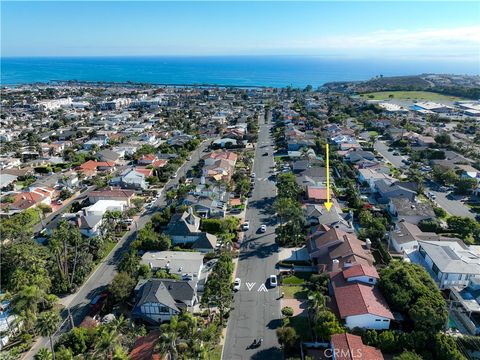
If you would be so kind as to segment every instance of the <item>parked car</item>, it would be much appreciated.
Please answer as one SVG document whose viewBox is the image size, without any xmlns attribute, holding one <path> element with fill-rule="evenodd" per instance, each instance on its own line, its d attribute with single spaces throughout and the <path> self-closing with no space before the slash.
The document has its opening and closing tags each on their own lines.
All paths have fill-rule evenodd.
<svg viewBox="0 0 480 360">
<path fill-rule="evenodd" d="M 398 151 L 396 151 L 392 153 L 394 154 L 392 155 L 399 156 L 400 155 Z"/>
<path fill-rule="evenodd" d="M 253 172 L 251 175 L 251 178 L 255 178 L 256 176 L 255 172 L 254 174 Z"/>
<path fill-rule="evenodd" d="M 59 198 L 56 202 L 57 205 L 62 205 L 63 203 L 64 202 L 60 199 Z"/>
<path fill-rule="evenodd" d="M 268 152 L 266 152 L 262 154 L 264 155 L 262 156 L 268 156 Z"/>
<path fill-rule="evenodd" d="M 270 286 L 272 287 L 276 287 L 278 284 L 277 280 L 277 276 L 275 275 L 270 275 L 269 280 Z"/>
<path fill-rule="evenodd" d="M 246 220 L 242 225 L 241 227 L 243 231 L 245 231 L 249 230 L 249 226 L 250 224 L 248 220 Z"/>
<path fill-rule="evenodd" d="M 265 233 L 267 229 L 267 226 L 264 224 L 263 223 L 260 227 L 260 231 L 261 233 Z"/>
<path fill-rule="evenodd" d="M 241 280 L 240 278 L 236 278 L 234 282 L 233 290 L 235 291 L 239 291 L 240 289 L 241 284 Z"/>
</svg>

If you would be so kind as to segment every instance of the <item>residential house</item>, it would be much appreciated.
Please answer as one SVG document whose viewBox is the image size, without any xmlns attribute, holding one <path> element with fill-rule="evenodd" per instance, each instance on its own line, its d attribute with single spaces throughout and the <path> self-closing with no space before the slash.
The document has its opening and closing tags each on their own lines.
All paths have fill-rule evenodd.
<svg viewBox="0 0 480 360">
<path fill-rule="evenodd" d="M 348 266 L 340 270 L 333 271 L 329 273 L 330 283 L 329 289 L 335 300 L 340 317 L 344 321 L 347 328 L 352 329 L 357 328 L 383 330 L 389 329 L 391 320 L 393 320 L 393 315 L 390 310 L 386 301 L 379 290 L 375 285 L 379 278 L 378 274 L 373 266 L 358 264 L 359 265 Z"/>
<path fill-rule="evenodd" d="M 452 306 L 450 315 L 460 320 L 460 322 L 466 329 L 470 335 L 476 336 L 480 335 L 480 278 L 472 277 L 467 287 L 459 286 L 450 287 L 450 302 Z"/>
<path fill-rule="evenodd" d="M 98 190 L 90 192 L 88 196 L 90 204 L 93 204 L 101 200 L 113 200 L 125 202 L 127 206 L 131 206 L 131 201 L 135 195 L 135 191 L 131 190 L 124 189 L 118 188 L 110 188 L 108 189 Z"/>
<path fill-rule="evenodd" d="M 304 218 L 307 226 L 326 225 L 332 228 L 339 228 L 344 231 L 348 232 L 352 232 L 353 230 L 351 223 L 352 217 L 352 213 L 344 214 L 335 202 L 334 203 L 328 212 L 323 205 L 306 203 L 302 207 L 304 214 Z"/>
<path fill-rule="evenodd" d="M 468 246 L 459 239 L 449 241 L 445 240 L 435 241 L 418 241 L 418 250 L 409 254 L 411 261 L 419 264 L 426 268 L 435 281 L 441 289 L 448 288 L 455 286 L 467 286 L 472 278 L 480 278 L 480 252 L 476 246 Z"/>
<path fill-rule="evenodd" d="M 97 159 L 102 162 L 114 163 L 117 164 L 121 157 L 121 155 L 115 151 L 114 151 L 107 149 L 103 149 L 105 150 L 98 151 L 96 155 L 97 155 Z"/>
<path fill-rule="evenodd" d="M 127 201 L 111 200 L 100 200 L 89 206 L 83 209 L 85 215 L 97 215 L 102 216 L 108 211 L 116 211 L 123 212 L 127 207 Z"/>
<path fill-rule="evenodd" d="M 141 258 L 141 263 L 149 266 L 153 271 L 164 270 L 170 274 L 179 276 L 183 280 L 189 281 L 194 289 L 199 292 L 203 291 L 208 275 L 208 268 L 203 265 L 204 255 L 199 252 L 171 251 L 146 251 Z"/>
<path fill-rule="evenodd" d="M 191 206 L 187 211 L 182 214 L 175 214 L 172 218 L 165 233 L 170 236 L 174 245 L 181 244 L 191 244 L 193 249 L 203 252 L 209 252 L 217 248 L 217 238 L 216 236 L 200 230 L 200 218 L 194 215 Z"/>
<path fill-rule="evenodd" d="M 307 238 L 306 244 L 309 256 L 312 261 L 317 264 L 321 272 L 326 271 L 331 268 L 333 264 L 333 260 L 337 260 L 342 268 L 346 264 L 356 264 L 373 265 L 374 259 L 370 249 L 370 242 L 363 243 L 354 233 L 348 233 L 336 227 L 331 228 L 326 225 L 319 225 Z"/>
<path fill-rule="evenodd" d="M 374 347 L 366 345 L 363 342 L 361 336 L 345 333 L 340 334 L 331 335 L 330 348 L 325 351 L 327 357 L 336 360 L 385 360 L 380 350 Z"/>
<path fill-rule="evenodd" d="M 139 281 L 134 290 L 136 303 L 132 311 L 132 318 L 142 320 L 153 325 L 157 325 L 163 322 L 170 320 L 172 316 L 180 314 L 181 311 L 192 311 L 194 305 L 198 303 L 196 291 L 189 281 L 183 280 L 161 279 L 144 279 Z"/>
<path fill-rule="evenodd" d="M 309 185 L 314 186 L 320 186 L 326 184 L 326 167 L 319 167 L 313 166 L 315 167 L 310 167 L 296 175 L 296 183 L 304 189 Z"/>
<path fill-rule="evenodd" d="M 375 169 L 369 168 L 360 168 L 362 169 L 358 169 L 358 181 L 360 184 L 367 183 L 371 191 L 374 192 L 375 190 L 375 185 L 376 181 L 381 180 L 394 181 L 395 179 L 388 175 L 384 173 L 376 171 Z"/>
<path fill-rule="evenodd" d="M 162 167 L 165 166 L 168 162 L 168 160 L 162 159 L 158 159 L 156 155 L 152 154 L 144 154 L 137 162 L 138 164 L 144 166 Z"/>
<path fill-rule="evenodd" d="M 376 193 L 379 203 L 387 203 L 392 198 L 405 198 L 412 202 L 415 200 L 417 193 L 418 188 L 418 184 L 414 182 L 408 182 L 392 181 L 384 179 L 381 179 L 374 182 L 374 189 Z"/>
<path fill-rule="evenodd" d="M 115 186 L 121 187 L 123 189 L 130 189 L 138 191 L 142 191 L 148 189 L 148 184 L 146 181 L 146 177 L 144 173 L 133 168 L 128 168 L 130 169 L 126 169 L 117 176 L 110 181 L 110 185 Z"/>
<path fill-rule="evenodd" d="M 417 225 L 408 222 L 403 220 L 396 223 L 394 227 L 389 232 L 388 238 L 389 240 L 389 247 L 393 248 L 393 250 L 399 253 L 410 253 L 418 249 L 418 240 L 436 240 L 440 237 L 435 233 L 427 232 L 423 232 L 419 229 Z"/>
<path fill-rule="evenodd" d="M 94 176 L 99 172 L 107 172 L 112 173 L 115 169 L 116 164 L 113 162 L 100 162 L 93 160 L 89 160 L 79 166 L 78 171 L 83 173 L 86 177 L 90 177 Z"/>
<path fill-rule="evenodd" d="M 424 202 L 412 201 L 410 199 L 402 197 L 395 197 L 390 199 L 387 208 L 390 215 L 396 220 L 400 220 L 402 219 L 410 223 L 417 225 L 422 220 L 430 219 L 435 218 L 435 214 L 432 207 L 429 203 Z"/>
<path fill-rule="evenodd" d="M 308 185 L 306 188 L 306 200 L 310 203 L 322 204 L 326 202 L 327 200 L 328 193 L 327 192 L 327 188 L 323 186 L 316 186 Z M 334 199 L 334 194 L 330 189 L 330 199 Z"/>
</svg>

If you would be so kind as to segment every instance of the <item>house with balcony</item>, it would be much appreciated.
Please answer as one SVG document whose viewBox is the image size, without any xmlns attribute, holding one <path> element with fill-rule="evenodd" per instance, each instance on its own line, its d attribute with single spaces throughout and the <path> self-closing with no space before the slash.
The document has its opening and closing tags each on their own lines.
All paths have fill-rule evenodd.
<svg viewBox="0 0 480 360">
<path fill-rule="evenodd" d="M 441 289 L 449 288 L 457 286 L 468 286 L 471 280 L 480 278 L 480 252 L 476 246 L 467 246 L 462 240 L 437 240 L 435 241 L 418 241 L 418 250 L 409 255 L 411 261 L 424 267 L 429 273 Z"/>
</svg>

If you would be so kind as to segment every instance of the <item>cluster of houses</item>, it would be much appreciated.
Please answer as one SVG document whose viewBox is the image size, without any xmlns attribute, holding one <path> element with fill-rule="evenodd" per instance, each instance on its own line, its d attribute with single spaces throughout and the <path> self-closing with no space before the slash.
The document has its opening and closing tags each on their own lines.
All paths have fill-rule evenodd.
<svg viewBox="0 0 480 360">
<path fill-rule="evenodd" d="M 462 240 L 421 231 L 418 225 L 423 221 L 437 218 L 430 202 L 423 200 L 419 193 L 419 186 L 416 182 L 399 180 L 393 176 L 390 167 L 383 158 L 374 153 L 367 142 L 360 140 L 353 126 L 344 126 L 337 124 L 329 124 L 320 129 L 330 143 L 335 145 L 337 154 L 356 172 L 357 186 L 372 211 L 387 211 L 394 224 L 387 234 L 388 249 L 392 254 L 421 265 L 428 271 L 441 289 L 449 289 L 457 300 L 453 311 L 470 334 L 478 334 L 480 329 L 480 297 L 477 297 L 479 286 L 480 247 L 466 245 Z M 388 329 L 395 319 L 377 285 L 379 276 L 374 265 L 374 258 L 371 251 L 371 242 L 358 239 L 352 221 L 352 213 L 342 213 L 341 206 L 334 193 L 330 193 L 332 208 L 328 212 L 324 205 L 327 199 L 326 171 L 321 157 L 316 155 L 313 131 L 305 120 L 289 108 L 282 113 L 288 149 L 288 166 L 284 171 L 293 171 L 304 192 L 303 206 L 305 221 L 309 228 L 305 248 L 309 259 L 319 272 L 328 274 L 330 281 L 329 291 L 332 298 L 332 305 L 347 328 Z M 388 118 L 383 125 L 400 139 L 407 139 L 413 146 L 428 147 L 436 143 L 433 138 L 416 133 L 404 131 L 396 133 Z M 446 151 L 446 160 L 432 160 L 431 167 L 440 161 L 443 165 L 458 170 L 465 158 L 451 151 Z M 464 164 L 464 176 L 478 177 L 478 171 Z"/>
</svg>

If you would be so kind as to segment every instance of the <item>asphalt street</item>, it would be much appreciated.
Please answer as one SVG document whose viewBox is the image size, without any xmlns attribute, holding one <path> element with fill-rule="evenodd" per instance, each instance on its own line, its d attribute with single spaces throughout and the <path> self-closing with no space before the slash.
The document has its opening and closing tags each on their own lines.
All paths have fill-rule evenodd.
<svg viewBox="0 0 480 360">
<path fill-rule="evenodd" d="M 458 216 L 469 217 L 474 218 L 475 214 L 471 212 L 469 208 L 457 198 L 447 199 L 448 192 L 440 192 L 435 190 L 430 186 L 431 184 L 427 183 L 426 188 L 428 192 L 432 192 L 436 197 L 434 201 L 441 207 L 451 215 Z M 393 164 L 396 168 L 400 169 L 405 168 L 405 164 L 402 163 L 402 160 L 406 157 L 399 155 L 393 155 L 393 152 L 388 152 L 388 146 L 382 141 L 378 141 L 374 144 L 374 148 L 385 158 Z"/>
<path fill-rule="evenodd" d="M 255 185 L 246 212 L 246 220 L 250 220 L 250 227 L 241 246 L 236 276 L 241 279 L 241 287 L 234 297 L 234 308 L 230 314 L 222 358 L 226 360 L 247 359 L 277 359 L 282 358 L 282 352 L 278 343 L 275 331 L 281 324 L 279 288 L 270 288 L 268 278 L 271 274 L 277 274 L 275 267 L 278 260 L 278 247 L 275 241 L 275 221 L 271 207 L 276 196 L 276 187 L 272 177 L 272 169 L 274 165 L 273 155 L 273 141 L 270 135 L 271 123 L 265 124 L 261 121 L 253 170 L 256 175 Z M 264 340 L 261 346 L 252 348 L 252 342 L 261 338 Z M 266 224 L 268 230 L 264 233 L 260 233 L 259 229 L 262 224 Z M 264 155 L 267 151 L 269 156 Z"/>
<path fill-rule="evenodd" d="M 120 261 L 124 252 L 128 250 L 130 243 L 135 239 L 137 230 L 145 226 L 155 212 L 161 209 L 166 202 L 165 195 L 166 191 L 162 191 L 162 195 L 155 202 L 152 208 L 143 212 L 139 218 L 135 226 L 121 238 L 114 248 L 98 266 L 95 270 L 79 289 L 76 293 L 69 296 L 70 300 L 61 314 L 63 319 L 67 319 L 68 309 L 70 309 L 75 325 L 78 326 L 89 311 L 89 305 L 93 298 L 102 292 L 111 282 L 116 273 L 116 266 Z M 179 178 L 185 175 L 198 162 L 204 151 L 210 143 L 210 141 L 205 141 L 191 154 L 191 160 L 187 161 L 178 169 L 176 178 L 168 181 L 163 189 L 178 185 Z M 49 347 L 47 338 L 39 338 L 32 347 L 29 352 L 24 355 L 22 359 L 32 359 L 41 347 Z M 54 336 L 55 341 L 63 333 L 70 329 L 68 321 Z"/>
<path fill-rule="evenodd" d="M 393 155 L 394 151 L 389 152 L 388 149 L 389 148 L 387 144 L 383 141 L 376 141 L 374 145 L 374 149 L 376 150 L 386 159 L 394 166 L 399 169 L 405 167 L 405 164 L 401 161 L 407 158 L 401 155 Z"/>
</svg>

